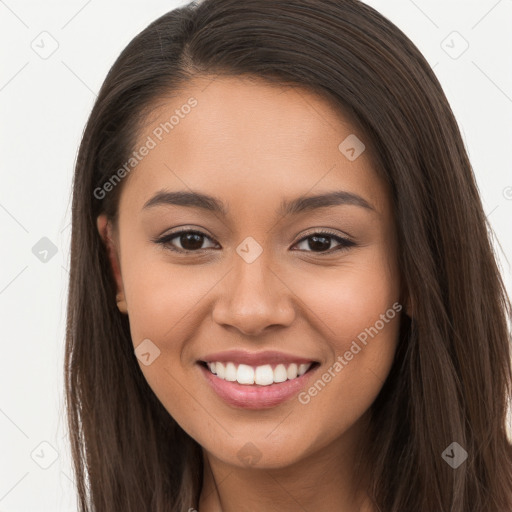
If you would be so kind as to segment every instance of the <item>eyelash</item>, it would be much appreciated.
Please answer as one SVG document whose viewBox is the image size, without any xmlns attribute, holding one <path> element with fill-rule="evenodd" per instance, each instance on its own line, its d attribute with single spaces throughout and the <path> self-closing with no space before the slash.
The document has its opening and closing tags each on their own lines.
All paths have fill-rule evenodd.
<svg viewBox="0 0 512 512">
<path fill-rule="evenodd" d="M 183 234 L 196 234 L 212 240 L 206 233 L 197 230 L 187 229 L 181 229 L 183 230 L 173 232 L 156 239 L 152 239 L 154 243 L 160 244 L 172 251 L 183 254 L 204 253 L 207 249 L 189 250 L 177 248 L 171 245 L 170 241 L 178 237 Z M 303 251 L 319 255 L 326 254 L 331 254 L 339 250 L 346 250 L 356 245 L 356 243 L 347 238 L 341 237 L 327 230 L 311 233 L 297 241 L 294 245 L 296 245 L 314 236 L 325 236 L 334 239 L 341 245 L 323 252 L 307 251 Z"/>
</svg>

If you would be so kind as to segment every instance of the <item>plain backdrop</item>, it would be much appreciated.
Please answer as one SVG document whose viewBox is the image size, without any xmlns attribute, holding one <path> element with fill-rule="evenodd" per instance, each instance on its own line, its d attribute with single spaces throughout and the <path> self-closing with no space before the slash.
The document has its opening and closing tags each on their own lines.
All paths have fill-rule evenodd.
<svg viewBox="0 0 512 512">
<path fill-rule="evenodd" d="M 67 512 L 76 510 L 63 403 L 63 351 L 69 260 L 71 184 L 75 159 L 83 128 L 104 77 L 122 49 L 136 34 L 158 17 L 186 1 L 82 0 L 38 1 L 0 0 L 0 130 L 0 210 L 1 244 L 0 286 L 1 340 L 0 375 L 0 512 Z M 496 245 L 509 294 L 512 290 L 509 260 L 512 253 L 512 150 L 512 70 L 510 50 L 512 46 L 512 0 L 449 1 L 445 0 L 374 0 L 367 2 L 395 23 L 414 41 L 434 69 L 446 93 L 459 124 L 476 175 L 486 213 L 501 245 Z"/>
</svg>

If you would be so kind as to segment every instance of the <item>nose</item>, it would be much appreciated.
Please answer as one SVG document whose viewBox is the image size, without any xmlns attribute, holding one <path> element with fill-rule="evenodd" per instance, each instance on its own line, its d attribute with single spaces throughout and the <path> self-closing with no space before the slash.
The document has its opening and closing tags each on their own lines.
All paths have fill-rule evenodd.
<svg viewBox="0 0 512 512">
<path fill-rule="evenodd" d="M 263 334 L 266 329 L 289 326 L 295 318 L 294 295 L 285 280 L 275 271 L 264 257 L 261 256 L 251 263 L 248 263 L 241 258 L 235 258 L 234 267 L 217 290 L 219 294 L 213 308 L 213 320 L 219 325 L 225 328 L 230 327 L 235 328 L 246 336 L 257 336 Z"/>
</svg>

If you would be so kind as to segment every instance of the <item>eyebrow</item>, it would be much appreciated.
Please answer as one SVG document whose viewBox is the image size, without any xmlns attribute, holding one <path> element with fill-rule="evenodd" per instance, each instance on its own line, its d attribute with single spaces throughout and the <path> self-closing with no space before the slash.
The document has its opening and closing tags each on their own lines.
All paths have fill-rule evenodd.
<svg viewBox="0 0 512 512">
<path fill-rule="evenodd" d="M 283 200 L 280 206 L 279 215 L 284 216 L 295 215 L 303 212 L 325 207 L 341 205 L 352 205 L 361 207 L 376 212 L 375 208 L 363 198 L 356 194 L 350 192 L 339 190 L 312 196 L 299 197 L 292 200 Z M 157 206 L 168 205 L 173 205 L 204 209 L 210 212 L 227 216 L 228 210 L 225 204 L 219 199 L 209 195 L 192 191 L 174 191 L 160 190 L 150 199 L 143 205 L 143 210 Z"/>
</svg>

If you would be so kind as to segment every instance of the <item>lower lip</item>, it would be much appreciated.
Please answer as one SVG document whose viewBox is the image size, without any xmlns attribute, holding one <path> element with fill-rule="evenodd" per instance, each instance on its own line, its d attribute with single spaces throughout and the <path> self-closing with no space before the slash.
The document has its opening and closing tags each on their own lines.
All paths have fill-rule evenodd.
<svg viewBox="0 0 512 512">
<path fill-rule="evenodd" d="M 255 385 L 244 385 L 234 382 L 224 380 L 211 373 L 211 371 L 200 363 L 198 363 L 203 374 L 215 392 L 226 402 L 230 405 L 240 408 L 249 409 L 266 409 L 274 407 L 282 403 L 296 395 L 299 391 L 305 387 L 310 377 L 317 369 L 319 365 L 316 365 L 301 376 L 290 380 L 265 386 Z"/>
</svg>

